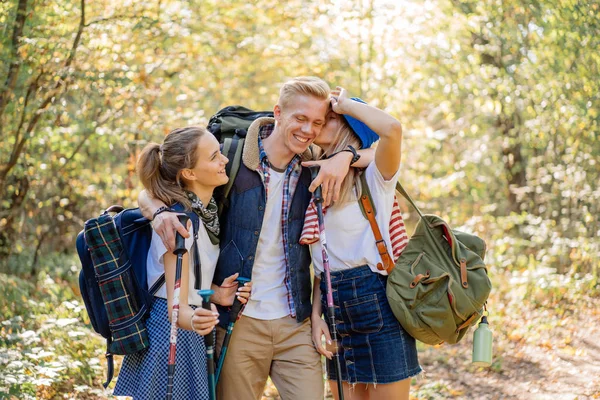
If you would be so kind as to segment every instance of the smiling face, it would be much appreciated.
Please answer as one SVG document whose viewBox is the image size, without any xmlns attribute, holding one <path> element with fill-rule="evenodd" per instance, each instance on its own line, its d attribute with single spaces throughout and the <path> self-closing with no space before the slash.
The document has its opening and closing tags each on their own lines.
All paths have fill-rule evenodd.
<svg viewBox="0 0 600 400">
<path fill-rule="evenodd" d="M 229 160 L 226 156 L 221 153 L 219 143 L 215 137 L 211 134 L 204 134 L 198 141 L 196 153 L 197 157 L 196 163 L 193 168 L 186 169 L 182 170 L 182 176 L 187 186 L 192 186 L 198 185 L 209 188 L 213 188 L 228 183 L 228 178 L 225 171 L 225 167 Z"/>
<path fill-rule="evenodd" d="M 274 111 L 276 121 L 283 136 L 285 146 L 291 153 L 300 154 L 307 150 L 310 145 L 320 133 L 322 128 L 325 123 L 325 118 L 329 105 L 329 100 L 322 100 L 314 96 L 298 94 L 289 99 L 285 105 L 276 105 Z"/>
</svg>

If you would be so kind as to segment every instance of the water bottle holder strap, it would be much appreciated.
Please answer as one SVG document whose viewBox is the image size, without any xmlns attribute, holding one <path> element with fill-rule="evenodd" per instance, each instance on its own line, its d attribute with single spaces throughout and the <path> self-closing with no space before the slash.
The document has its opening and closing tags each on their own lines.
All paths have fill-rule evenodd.
<svg viewBox="0 0 600 400">
<path fill-rule="evenodd" d="M 474 320 L 480 316 L 477 312 L 475 312 L 462 324 L 457 328 L 456 333 L 460 332 L 463 329 L 469 326 Z"/>
</svg>

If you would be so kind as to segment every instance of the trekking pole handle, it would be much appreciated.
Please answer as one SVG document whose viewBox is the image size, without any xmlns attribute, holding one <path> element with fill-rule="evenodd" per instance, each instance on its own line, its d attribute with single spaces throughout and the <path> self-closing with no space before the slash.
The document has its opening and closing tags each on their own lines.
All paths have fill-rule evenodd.
<svg viewBox="0 0 600 400">
<path fill-rule="evenodd" d="M 206 289 L 198 291 L 198 293 L 202 298 L 202 308 L 206 310 L 211 310 L 211 305 L 210 298 L 214 293 L 214 291 L 210 289 Z M 214 345 L 214 343 L 212 339 L 212 334 L 209 334 L 205 336 L 205 340 L 207 340 L 207 345 Z"/>
<path fill-rule="evenodd" d="M 232 320 L 236 320 L 238 319 L 243 306 L 243 304 L 241 303 L 237 297 L 236 297 L 230 310 L 230 319 Z M 246 283 L 250 282 L 249 278 L 242 277 L 238 277 L 236 280 L 239 286 L 243 286 Z"/>
<path fill-rule="evenodd" d="M 187 251 L 185 244 L 185 239 L 180 233 L 176 231 L 175 249 L 174 249 L 173 253 L 177 255 L 186 253 Z M 187 227 L 187 223 L 189 219 L 190 218 L 186 215 L 177 215 L 178 219 L 181 224 L 185 227 Z"/>
<path fill-rule="evenodd" d="M 313 196 L 314 194 L 314 199 L 316 203 L 322 202 L 323 201 L 321 184 L 315 190 Z M 311 181 L 315 180 L 319 173 L 320 167 L 318 166 L 310 166 L 309 168 L 311 175 Z"/>
<path fill-rule="evenodd" d="M 211 305 L 210 298 L 214 293 L 214 291 L 209 289 L 204 289 L 206 290 L 199 290 L 198 293 L 202 298 L 202 308 L 203 308 L 207 310 L 211 310 Z"/>
<path fill-rule="evenodd" d="M 214 358 L 215 336 L 215 330 L 214 329 L 204 337 L 206 348 L 207 374 L 209 390 L 209 396 L 210 400 L 216 400 L 215 369 Z M 211 305 L 210 298 L 214 293 L 215 291 L 208 289 L 198 291 L 198 293 L 202 298 L 202 309 L 211 310 Z"/>
</svg>

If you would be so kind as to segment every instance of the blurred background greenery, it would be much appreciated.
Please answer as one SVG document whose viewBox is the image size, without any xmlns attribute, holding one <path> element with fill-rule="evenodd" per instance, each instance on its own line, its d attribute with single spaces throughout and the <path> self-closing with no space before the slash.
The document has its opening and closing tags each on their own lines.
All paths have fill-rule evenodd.
<svg viewBox="0 0 600 400">
<path fill-rule="evenodd" d="M 600 118 L 600 3 L 571 0 L 285 0 L 183 0 L 60 0 L 7 0 L 0 2 L 0 274 L 0 372 L 0 397 L 36 398 L 105 398 L 98 385 L 103 375 L 102 342 L 92 337 L 77 289 L 78 264 L 73 240 L 85 221 L 113 203 L 134 206 L 140 187 L 133 168 L 137 155 L 148 141 L 160 141 L 172 127 L 207 123 L 209 117 L 224 105 L 239 104 L 258 110 L 270 110 L 277 99 L 279 84 L 296 75 L 316 75 L 394 114 L 403 124 L 405 133 L 401 181 L 425 212 L 439 214 L 456 227 L 481 235 L 489 245 L 487 260 L 496 289 L 491 302 L 491 322 L 498 325 L 497 361 L 491 371 L 478 372 L 491 389 L 477 394 L 483 398 L 522 398 L 501 383 L 518 361 L 512 350 L 543 342 L 544 331 L 564 332 L 547 338 L 547 351 L 578 352 L 577 335 L 559 329 L 574 317 L 598 320 L 598 270 L 600 255 Z M 414 398 L 470 398 L 469 382 L 459 383 L 435 373 L 414 383 Z M 422 364 L 437 371 L 450 370 L 452 357 L 459 357 L 464 373 L 478 374 L 462 361 L 469 357 L 467 345 L 446 349 L 422 348 Z M 600 397 L 600 379 L 578 391 L 580 396 Z M 404 204 L 405 217 L 414 224 L 416 215 Z M 494 397 L 489 392 L 504 386 L 504 396 Z M 544 361 L 528 359 L 545 370 Z M 528 325 L 537 316 L 545 323 Z M 503 349 L 514 358 L 502 357 Z M 490 379 L 500 379 L 496 388 Z"/>
</svg>

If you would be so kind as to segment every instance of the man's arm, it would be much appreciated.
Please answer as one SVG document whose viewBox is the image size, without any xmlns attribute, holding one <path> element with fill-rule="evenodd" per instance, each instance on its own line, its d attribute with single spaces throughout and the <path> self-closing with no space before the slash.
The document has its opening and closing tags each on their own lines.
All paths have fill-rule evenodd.
<svg viewBox="0 0 600 400">
<path fill-rule="evenodd" d="M 175 247 L 175 231 L 179 232 L 183 237 L 188 238 L 189 234 L 187 230 L 179 221 L 177 217 L 177 213 L 165 211 L 159 214 L 153 219 L 154 213 L 161 207 L 165 206 L 164 202 L 152 197 L 145 189 L 139 194 L 138 199 L 139 207 L 144 217 L 152 220 L 152 226 L 156 233 L 160 236 L 168 251 L 172 252 Z"/>
<path fill-rule="evenodd" d="M 166 206 L 162 201 L 152 197 L 148 191 L 143 189 L 138 196 L 138 202 L 140 210 L 145 218 L 152 220 L 154 215 L 154 213 L 157 209 L 161 207 Z"/>
<path fill-rule="evenodd" d="M 353 154 L 347 151 L 340 152 L 334 155 L 329 159 L 313 161 L 308 161 L 301 163 L 305 167 L 316 166 L 320 167 L 319 173 L 310 185 L 309 189 L 312 193 L 320 184 L 322 187 L 322 193 L 324 201 L 324 207 L 329 205 L 334 201 L 338 201 L 342 182 L 348 173 L 351 167 L 362 168 L 366 168 L 374 159 L 375 153 L 375 149 L 361 149 L 357 151 L 361 157 L 357 162 L 351 165 Z"/>
</svg>

